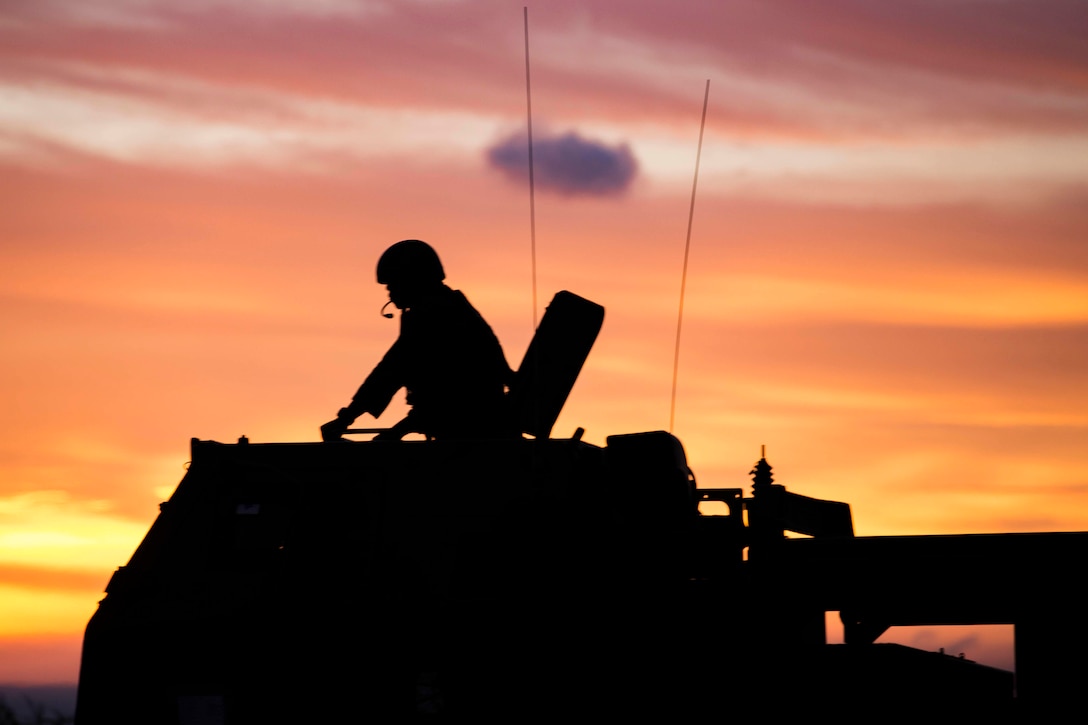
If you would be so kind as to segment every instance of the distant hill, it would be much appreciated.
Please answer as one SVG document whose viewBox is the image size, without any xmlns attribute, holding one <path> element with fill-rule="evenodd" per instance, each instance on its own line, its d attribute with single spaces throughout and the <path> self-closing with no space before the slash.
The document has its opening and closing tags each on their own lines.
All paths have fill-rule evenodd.
<svg viewBox="0 0 1088 725">
<path fill-rule="evenodd" d="M 47 723 L 52 724 L 71 723 L 74 717 L 77 691 L 77 684 L 31 685 L 0 684 L 0 713 L 5 706 L 17 719 L 18 723 Z"/>
</svg>

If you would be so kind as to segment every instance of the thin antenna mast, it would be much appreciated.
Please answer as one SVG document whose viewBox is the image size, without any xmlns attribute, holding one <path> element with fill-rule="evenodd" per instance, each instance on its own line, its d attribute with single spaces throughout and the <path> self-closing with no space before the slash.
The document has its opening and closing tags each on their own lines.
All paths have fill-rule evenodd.
<svg viewBox="0 0 1088 725">
<path fill-rule="evenodd" d="M 531 246 L 532 268 L 532 315 L 533 329 L 535 330 L 537 322 L 537 297 L 535 223 L 535 195 L 532 123 L 529 41 L 528 10 L 526 5 L 524 9 L 525 63 L 527 106 L 527 126 L 530 203 Z"/>
<path fill-rule="evenodd" d="M 673 430 L 675 410 L 676 393 L 681 332 L 688 261 L 699 168 L 709 93 L 710 81 L 708 78 L 706 84 L 695 167 L 684 255 L 678 317 L 674 357 L 674 364 L 670 410 L 669 433 Z"/>
</svg>

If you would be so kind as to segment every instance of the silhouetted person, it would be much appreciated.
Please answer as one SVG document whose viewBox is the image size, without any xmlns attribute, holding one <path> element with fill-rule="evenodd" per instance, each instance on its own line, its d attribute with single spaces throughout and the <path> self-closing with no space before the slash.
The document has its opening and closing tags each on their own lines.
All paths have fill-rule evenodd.
<svg viewBox="0 0 1088 725">
<path fill-rule="evenodd" d="M 350 404 L 340 410 L 336 418 L 321 427 L 323 440 L 337 440 L 360 414 L 381 415 L 398 389 L 405 388 L 411 409 L 406 417 L 374 439 L 396 440 L 413 431 L 434 439 L 504 436 L 509 429 L 505 408 L 505 385 L 513 378 L 502 349 L 491 328 L 461 292 L 444 285 L 445 273 L 436 251 L 422 240 L 403 240 L 393 245 L 381 255 L 377 265 L 377 281 L 388 288 L 390 302 L 402 311 L 398 339 L 356 392 Z"/>
</svg>

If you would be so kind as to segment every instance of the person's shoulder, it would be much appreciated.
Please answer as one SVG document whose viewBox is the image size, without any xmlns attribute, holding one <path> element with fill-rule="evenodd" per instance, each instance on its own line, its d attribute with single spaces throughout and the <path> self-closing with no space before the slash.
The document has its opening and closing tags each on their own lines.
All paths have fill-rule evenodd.
<svg viewBox="0 0 1088 725">
<path fill-rule="evenodd" d="M 460 289 L 454 289 L 444 285 L 443 288 L 443 294 L 446 296 L 447 300 L 456 300 L 460 302 L 468 303 L 467 297 Z"/>
<path fill-rule="evenodd" d="M 447 288 L 446 297 L 446 303 L 448 306 L 475 311 L 474 307 L 463 292 L 456 289 Z"/>
</svg>

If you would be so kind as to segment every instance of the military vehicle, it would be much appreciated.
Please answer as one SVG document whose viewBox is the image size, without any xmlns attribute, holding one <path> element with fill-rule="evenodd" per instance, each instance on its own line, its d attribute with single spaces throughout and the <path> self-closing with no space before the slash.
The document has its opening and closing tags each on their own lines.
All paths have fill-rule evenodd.
<svg viewBox="0 0 1088 725">
<path fill-rule="evenodd" d="M 1086 667 L 1070 660 L 1088 644 L 1076 575 L 1088 547 L 1088 533 L 856 537 L 848 504 L 800 496 L 773 482 L 771 466 L 761 457 L 754 468 L 752 489 L 699 487 L 678 439 L 662 430 L 611 435 L 604 446 L 552 435 L 552 428 L 600 328 L 604 309 L 565 291 L 552 299 L 509 393 L 523 436 L 501 440 L 431 440 L 276 443 L 192 441 L 190 467 L 130 560 L 115 572 L 85 633 L 76 714 L 77 725 L 360 722 L 408 719 L 688 718 L 741 716 L 863 718 L 987 714 L 1035 719 L 1040 712 L 1077 702 Z M 940 653 L 875 642 L 890 625 L 1013 624 L 1016 674 Z M 825 613 L 840 612 L 846 643 L 827 644 Z"/>
</svg>

